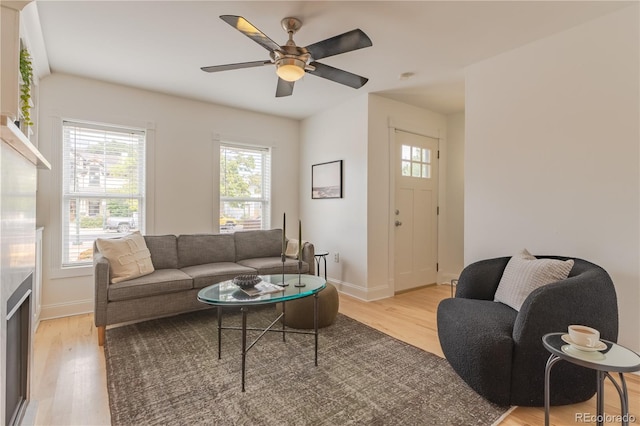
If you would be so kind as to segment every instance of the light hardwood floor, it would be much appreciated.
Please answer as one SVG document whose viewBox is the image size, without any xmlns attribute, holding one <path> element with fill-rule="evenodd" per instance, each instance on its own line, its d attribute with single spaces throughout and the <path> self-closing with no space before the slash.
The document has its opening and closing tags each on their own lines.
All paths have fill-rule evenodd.
<svg viewBox="0 0 640 426">
<path fill-rule="evenodd" d="M 35 338 L 34 375 L 32 397 L 38 404 L 36 425 L 109 425 L 110 421 L 106 383 L 104 355 L 101 347 L 97 346 L 97 335 L 92 315 L 88 314 L 40 322 Z M 442 356 L 437 334 L 436 313 L 438 303 L 449 295 L 449 286 L 432 286 L 400 294 L 392 298 L 372 302 L 365 302 L 340 294 L 340 312 L 390 335 L 435 354 Z M 595 414 L 595 397 L 585 403 L 551 408 L 552 425 L 585 424 L 576 421 L 576 414 L 581 413 Z M 540 408 L 518 407 L 500 424 L 509 426 L 540 425 L 544 424 L 544 410 Z M 631 413 L 640 425 L 640 375 L 625 374 L 629 389 Z M 617 415 L 620 407 L 617 392 L 607 380 L 605 392 L 606 414 Z"/>
</svg>

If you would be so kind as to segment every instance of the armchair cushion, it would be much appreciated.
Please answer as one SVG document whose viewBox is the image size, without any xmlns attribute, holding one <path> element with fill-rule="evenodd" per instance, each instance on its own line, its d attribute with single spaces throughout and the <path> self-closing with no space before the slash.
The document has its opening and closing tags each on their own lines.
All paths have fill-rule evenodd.
<svg viewBox="0 0 640 426">
<path fill-rule="evenodd" d="M 513 256 L 507 264 L 496 291 L 494 300 L 505 304 L 519 311 L 526 298 L 535 290 L 538 288 L 567 278 L 574 264 L 572 258 L 566 261 L 554 259 L 538 259 L 525 249 Z"/>
</svg>

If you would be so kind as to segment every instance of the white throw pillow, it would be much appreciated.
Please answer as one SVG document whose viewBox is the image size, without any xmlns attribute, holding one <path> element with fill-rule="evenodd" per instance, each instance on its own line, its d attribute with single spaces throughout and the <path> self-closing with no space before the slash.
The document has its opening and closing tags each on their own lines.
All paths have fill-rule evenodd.
<svg viewBox="0 0 640 426">
<path fill-rule="evenodd" d="M 154 271 L 150 253 L 143 236 L 138 231 L 121 238 L 107 239 L 98 238 L 96 241 L 97 246 L 102 255 L 106 257 L 110 263 L 111 284 L 150 274 Z"/>
<path fill-rule="evenodd" d="M 564 261 L 555 259 L 538 259 L 532 255 L 525 249 L 511 258 L 508 263 L 504 271 L 496 292 L 494 301 L 500 302 L 509 306 L 519 311 L 522 305 L 531 292 L 538 288 L 551 283 L 562 280 L 567 278 L 574 264 L 572 259 Z"/>
</svg>

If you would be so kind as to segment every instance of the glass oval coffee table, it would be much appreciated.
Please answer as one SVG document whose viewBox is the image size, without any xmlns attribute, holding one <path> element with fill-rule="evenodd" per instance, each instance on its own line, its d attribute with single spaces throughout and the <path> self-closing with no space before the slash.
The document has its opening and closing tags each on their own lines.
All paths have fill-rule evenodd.
<svg viewBox="0 0 640 426">
<path fill-rule="evenodd" d="M 318 366 L 318 293 L 326 287 L 326 280 L 318 276 L 297 274 L 280 274 L 278 275 L 261 275 L 262 281 L 255 288 L 263 290 L 254 295 L 250 295 L 230 280 L 209 286 L 200 290 L 197 297 L 199 301 L 217 307 L 218 331 L 218 359 L 221 359 L 221 338 L 223 329 L 231 329 L 242 330 L 242 373 L 241 384 L 242 392 L 245 392 L 245 379 L 246 353 L 269 331 L 282 333 L 283 342 L 286 341 L 286 333 L 309 334 L 315 335 L 315 366 Z M 287 301 L 303 298 L 314 296 L 314 331 L 308 331 L 287 329 L 285 325 L 286 305 Z M 247 313 L 250 306 L 277 304 L 282 302 L 282 313 L 265 329 L 247 327 Z M 242 315 L 242 327 L 223 326 L 222 321 L 223 317 L 222 312 L 225 307 L 240 308 Z M 247 330 L 258 330 L 262 333 L 251 343 L 247 346 Z M 282 328 L 277 330 L 273 327 L 281 320 Z"/>
<path fill-rule="evenodd" d="M 626 426 L 629 424 L 629 412 L 628 393 L 625 379 L 623 373 L 640 371 L 640 355 L 625 347 L 606 340 L 600 340 L 606 344 L 606 348 L 602 350 L 580 350 L 566 343 L 562 338 L 563 333 L 548 333 L 541 338 L 544 346 L 551 354 L 546 364 L 544 386 L 545 398 L 545 425 L 549 425 L 550 393 L 550 385 L 549 381 L 551 369 L 556 362 L 563 360 L 597 371 L 597 384 L 596 413 L 595 420 L 598 425 L 602 425 L 604 418 L 604 378 L 609 378 L 619 394 L 621 402 L 621 412 L 620 419 L 622 424 Z M 618 372 L 620 383 L 616 382 L 610 372 Z"/>
</svg>

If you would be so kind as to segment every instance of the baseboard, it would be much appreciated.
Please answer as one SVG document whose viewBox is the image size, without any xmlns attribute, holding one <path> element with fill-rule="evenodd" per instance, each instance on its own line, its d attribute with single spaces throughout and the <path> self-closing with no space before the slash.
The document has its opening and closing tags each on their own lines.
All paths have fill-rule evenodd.
<svg viewBox="0 0 640 426">
<path fill-rule="evenodd" d="M 393 293 L 388 286 L 368 287 L 363 287 L 350 283 L 330 278 L 326 281 L 328 281 L 335 285 L 340 292 L 364 301 L 372 301 L 387 298 L 393 296 Z"/>
<path fill-rule="evenodd" d="M 40 320 L 44 320 L 77 315 L 81 314 L 92 313 L 94 309 L 94 303 L 93 299 L 89 299 L 85 300 L 81 300 L 58 304 L 46 305 L 42 305 L 40 317 Z"/>
<path fill-rule="evenodd" d="M 449 272 L 444 272 L 440 274 L 439 275 L 439 284 L 448 284 L 450 283 L 452 279 L 458 279 L 458 278 L 460 274 L 459 273 L 457 274 Z"/>
</svg>

